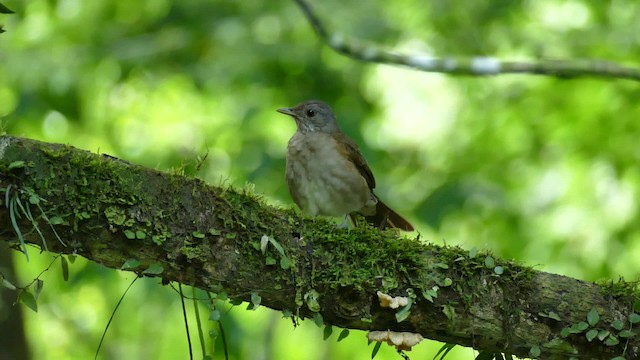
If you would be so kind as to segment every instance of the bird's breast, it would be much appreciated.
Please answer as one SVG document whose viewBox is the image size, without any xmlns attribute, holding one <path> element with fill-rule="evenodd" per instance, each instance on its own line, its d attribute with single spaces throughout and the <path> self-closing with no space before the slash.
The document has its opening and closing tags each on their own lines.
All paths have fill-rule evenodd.
<svg viewBox="0 0 640 360">
<path fill-rule="evenodd" d="M 303 133 L 297 132 L 288 143 L 286 175 L 290 192 L 297 205 L 304 211 L 311 215 L 341 216 L 353 212 L 360 211 L 372 201 L 372 195 L 367 183 L 355 166 L 340 150 L 340 146 L 330 134 L 320 133 Z"/>
</svg>

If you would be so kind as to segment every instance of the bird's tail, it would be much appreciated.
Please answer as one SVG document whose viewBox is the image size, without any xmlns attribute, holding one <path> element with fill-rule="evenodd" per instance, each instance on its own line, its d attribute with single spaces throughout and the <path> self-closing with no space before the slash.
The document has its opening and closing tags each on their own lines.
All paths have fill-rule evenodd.
<svg viewBox="0 0 640 360">
<path fill-rule="evenodd" d="M 376 205 L 376 211 L 374 215 L 368 216 L 364 216 L 365 220 L 372 225 L 381 229 L 396 228 L 406 231 L 414 231 L 414 227 L 405 219 L 390 208 L 379 199 Z M 357 225 L 355 213 L 349 214 L 349 215 L 354 225 Z"/>
</svg>

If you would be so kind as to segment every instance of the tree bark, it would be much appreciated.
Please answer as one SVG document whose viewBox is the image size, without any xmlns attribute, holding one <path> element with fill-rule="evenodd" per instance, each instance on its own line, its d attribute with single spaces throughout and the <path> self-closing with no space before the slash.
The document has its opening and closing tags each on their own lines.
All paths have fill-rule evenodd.
<svg viewBox="0 0 640 360">
<path fill-rule="evenodd" d="M 483 351 L 544 358 L 638 358 L 640 344 L 634 330 L 633 304 L 640 298 L 634 284 L 622 283 L 598 285 L 533 269 L 483 253 L 474 254 L 457 247 L 440 247 L 416 238 L 407 238 L 392 230 L 383 232 L 370 227 L 343 229 L 324 219 L 304 219 L 293 211 L 272 207 L 246 189 L 207 185 L 202 180 L 150 170 L 106 155 L 99 155 L 64 145 L 46 143 L 6 135 L 0 137 L 0 240 L 23 252 L 20 237 L 28 244 L 27 251 L 33 252 L 33 245 L 45 248 L 54 253 L 79 255 L 118 270 L 127 260 L 136 259 L 139 264 L 129 270 L 174 281 L 218 293 L 224 292 L 232 299 L 250 301 L 252 292 L 261 296 L 261 304 L 277 310 L 288 310 L 303 318 L 322 316 L 325 323 L 344 328 L 418 333 L 426 338 L 473 347 Z M 376 291 L 410 298 L 409 316 L 398 323 L 396 315 L 399 311 L 380 306 Z M 586 340 L 589 330 L 609 331 L 609 335 Z M 613 325 L 616 320 L 622 321 L 623 327 Z"/>
</svg>

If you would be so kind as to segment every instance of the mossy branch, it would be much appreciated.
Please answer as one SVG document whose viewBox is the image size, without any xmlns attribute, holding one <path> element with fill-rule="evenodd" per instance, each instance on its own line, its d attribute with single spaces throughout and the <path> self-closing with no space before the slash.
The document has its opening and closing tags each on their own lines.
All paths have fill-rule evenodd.
<svg viewBox="0 0 640 360">
<path fill-rule="evenodd" d="M 63 145 L 46 143 L 6 135 L 0 137 L 0 240 L 22 251 L 21 242 L 47 248 L 52 252 L 68 254 L 75 253 L 114 269 L 120 268 L 127 260 L 136 259 L 134 271 L 140 273 L 151 266 L 165 282 L 174 281 L 215 292 L 225 291 L 231 298 L 250 301 L 252 294 L 261 296 L 261 304 L 277 310 L 287 310 L 306 318 L 321 314 L 325 323 L 344 328 L 418 333 L 426 338 L 473 347 L 480 350 L 528 356 L 540 350 L 541 358 L 608 358 L 624 354 L 628 358 L 638 358 L 640 343 L 629 317 L 638 298 L 635 288 L 627 283 L 601 286 L 566 277 L 533 270 L 483 253 L 474 254 L 456 247 L 439 247 L 389 231 L 383 232 L 372 228 L 340 229 L 324 219 L 304 219 L 294 212 L 267 205 L 255 195 L 229 187 L 207 185 L 203 181 L 148 169 L 107 156 L 95 154 Z M 377 291 L 410 299 L 411 308 L 394 310 L 380 307 Z M 586 334 L 592 330 L 608 331 L 610 336 L 588 340 Z M 623 331 L 613 324 L 617 320 L 625 324 Z M 607 342 L 613 336 L 619 343 Z"/>
</svg>

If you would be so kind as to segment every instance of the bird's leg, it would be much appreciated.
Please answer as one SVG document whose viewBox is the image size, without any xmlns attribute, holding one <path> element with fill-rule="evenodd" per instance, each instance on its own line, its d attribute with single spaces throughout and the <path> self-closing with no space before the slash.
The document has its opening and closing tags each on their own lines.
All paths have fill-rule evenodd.
<svg viewBox="0 0 640 360">
<path fill-rule="evenodd" d="M 382 230 L 383 230 L 387 228 L 389 224 L 388 223 L 389 217 L 389 213 L 387 210 L 383 216 L 381 222 L 380 220 L 379 229 Z M 392 225 L 388 227 L 393 227 Z"/>
</svg>

